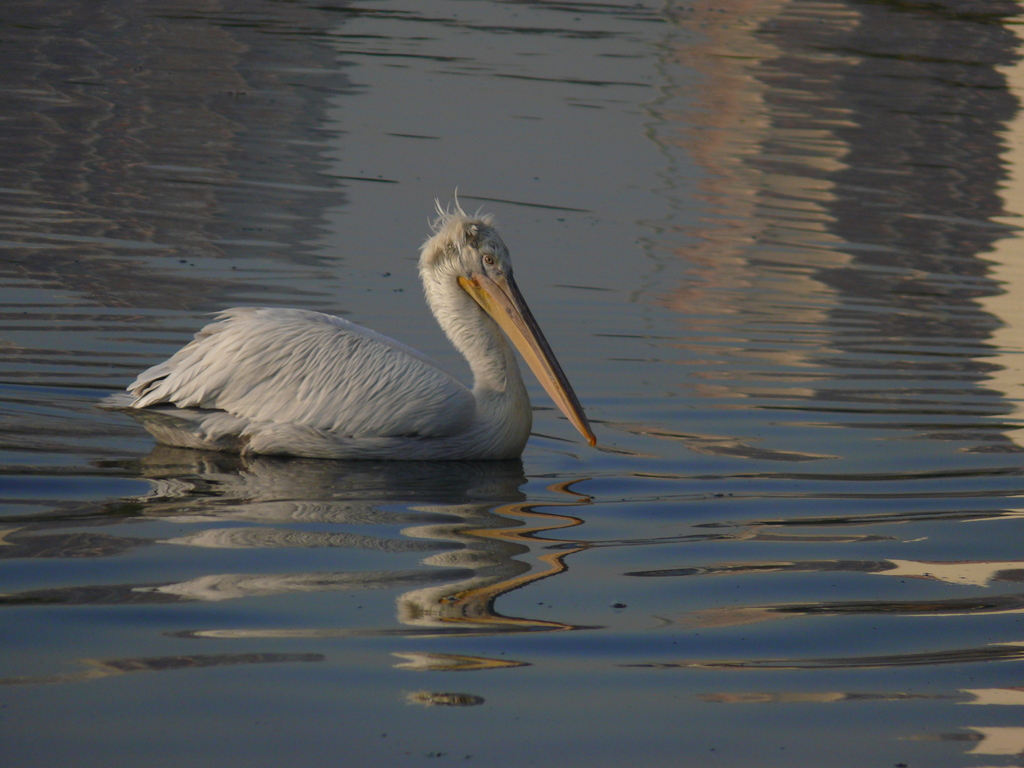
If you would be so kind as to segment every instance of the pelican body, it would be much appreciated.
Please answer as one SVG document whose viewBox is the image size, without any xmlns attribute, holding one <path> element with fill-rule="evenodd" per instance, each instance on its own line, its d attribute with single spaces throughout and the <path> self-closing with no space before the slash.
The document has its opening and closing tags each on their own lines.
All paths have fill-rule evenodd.
<svg viewBox="0 0 1024 768">
<path fill-rule="evenodd" d="M 343 459 L 442 460 L 514 459 L 521 455 L 532 427 L 532 410 L 509 338 L 557 405 L 592 446 L 597 443 L 578 400 L 513 279 L 510 257 L 489 216 L 468 217 L 459 207 L 453 212 L 440 210 L 431 236 L 422 247 L 418 265 L 428 305 L 449 339 L 468 361 L 474 378 L 471 390 L 426 356 L 401 343 L 344 319 L 301 309 L 239 308 L 225 310 L 170 359 L 143 372 L 127 390 L 133 398 L 128 408 L 160 442 L 175 446 L 233 452 Z"/>
</svg>

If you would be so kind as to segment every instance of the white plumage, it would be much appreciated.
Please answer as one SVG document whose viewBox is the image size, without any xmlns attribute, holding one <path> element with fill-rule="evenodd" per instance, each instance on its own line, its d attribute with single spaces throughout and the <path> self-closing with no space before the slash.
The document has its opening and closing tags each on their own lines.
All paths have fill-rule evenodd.
<svg viewBox="0 0 1024 768">
<path fill-rule="evenodd" d="M 199 332 L 193 342 L 165 362 L 141 374 L 132 386 L 136 408 L 172 402 L 179 408 L 218 409 L 259 422 L 293 423 L 353 437 L 418 435 L 437 437 L 462 432 L 473 417 L 474 403 L 471 391 L 413 349 L 341 318 L 310 311 L 294 309 L 238 308 L 220 312 L 219 319 Z"/>
<path fill-rule="evenodd" d="M 376 332 L 337 317 L 300 309 L 240 308 L 225 310 L 170 359 L 143 372 L 128 389 L 134 398 L 128 408 L 160 442 L 185 447 L 252 453 L 352 459 L 506 459 L 520 456 L 533 423 L 530 403 L 512 350 L 498 326 L 507 331 L 556 403 L 592 445 L 596 443 L 583 411 L 514 282 L 508 252 L 487 216 L 472 218 L 459 210 L 442 213 L 422 250 L 419 265 L 428 304 L 445 332 L 469 363 L 475 381 L 472 391 L 421 353 Z"/>
</svg>

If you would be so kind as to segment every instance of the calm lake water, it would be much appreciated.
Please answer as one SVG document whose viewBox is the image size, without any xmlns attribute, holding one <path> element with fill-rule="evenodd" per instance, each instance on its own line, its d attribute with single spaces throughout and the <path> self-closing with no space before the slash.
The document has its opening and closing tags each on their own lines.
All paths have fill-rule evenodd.
<svg viewBox="0 0 1024 768">
<path fill-rule="evenodd" d="M 159 0 L 9 0 L 0 7 L 0 723 L 4 766 L 621 766 L 1024 766 L 1024 166 L 1022 8 L 1003 0 L 728 0 L 673 2 Z M 456 189 L 464 207 L 494 212 L 515 260 L 518 280 L 594 423 L 600 449 L 589 449 L 530 376 L 536 431 L 521 462 L 433 464 L 251 459 L 158 447 L 134 420 L 95 406 L 183 344 L 217 309 L 239 305 L 298 306 L 339 314 L 410 343 L 465 376 L 467 372 L 424 306 L 414 264 L 435 201 L 451 202 Z"/>
</svg>

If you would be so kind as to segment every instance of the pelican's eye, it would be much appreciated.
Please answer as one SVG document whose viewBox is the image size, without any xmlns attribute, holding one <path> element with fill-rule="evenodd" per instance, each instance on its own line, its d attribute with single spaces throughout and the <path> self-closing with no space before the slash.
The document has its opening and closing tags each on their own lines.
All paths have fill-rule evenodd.
<svg viewBox="0 0 1024 768">
<path fill-rule="evenodd" d="M 495 261 L 494 257 L 486 253 L 483 257 L 483 261 L 486 265 L 491 266 L 495 265 Z"/>
</svg>

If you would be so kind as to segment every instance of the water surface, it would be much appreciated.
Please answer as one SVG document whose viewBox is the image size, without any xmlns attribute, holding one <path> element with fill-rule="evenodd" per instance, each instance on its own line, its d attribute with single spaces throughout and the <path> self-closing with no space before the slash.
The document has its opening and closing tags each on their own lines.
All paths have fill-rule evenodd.
<svg viewBox="0 0 1024 768">
<path fill-rule="evenodd" d="M 4 652 L 0 680 L 5 761 L 13 766 L 141 764 L 594 766 L 1020 765 L 1024 751 L 1022 436 L 1021 101 L 1024 86 L 1016 3 L 779 2 L 651 3 L 433 2 L 427 3 L 46 2 L 5 4 L 0 74 L 0 562 Z M 157 447 L 138 423 L 95 406 L 181 345 L 218 309 L 236 305 L 296 306 L 333 312 L 392 335 L 467 374 L 422 303 L 414 262 L 436 198 L 448 203 L 456 190 L 464 206 L 496 213 L 522 287 L 594 423 L 601 448 L 589 449 L 531 379 L 536 429 L 521 462 L 418 464 L 244 458 Z"/>
</svg>

